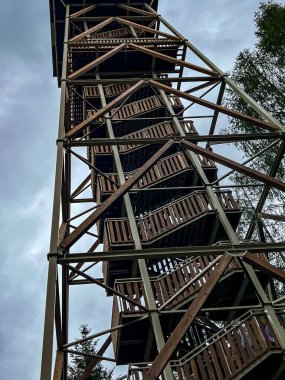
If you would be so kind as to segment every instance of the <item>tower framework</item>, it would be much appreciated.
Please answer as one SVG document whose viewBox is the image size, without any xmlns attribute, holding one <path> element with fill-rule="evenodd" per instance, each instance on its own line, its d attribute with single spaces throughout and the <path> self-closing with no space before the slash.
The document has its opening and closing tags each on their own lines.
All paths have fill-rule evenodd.
<svg viewBox="0 0 285 380">
<path fill-rule="evenodd" d="M 42 360 L 41 380 L 67 380 L 69 354 L 85 355 L 73 349 L 76 342 L 70 341 L 69 322 L 71 315 L 69 296 L 75 286 L 83 288 L 91 284 L 104 289 L 113 302 L 108 330 L 94 332 L 93 337 L 106 339 L 80 378 L 87 379 L 95 365 L 102 360 L 114 361 L 119 365 L 128 365 L 127 379 L 202 380 L 267 378 L 282 380 L 284 375 L 283 354 L 285 343 L 283 298 L 275 292 L 276 282 L 285 283 L 284 271 L 278 267 L 276 257 L 283 259 L 284 243 L 265 240 L 263 218 L 284 222 L 284 216 L 265 213 L 264 206 L 271 190 L 285 191 L 285 183 L 275 178 L 284 154 L 284 127 L 253 100 L 158 13 L 158 0 L 85 2 L 50 0 L 54 76 L 58 78 L 61 94 L 53 211 Z M 274 146 L 275 159 L 268 173 L 260 172 L 215 151 L 223 144 L 231 144 L 243 141 L 263 141 L 267 146 L 252 159 Z M 243 240 L 237 233 L 243 211 L 231 191 L 234 186 L 225 180 L 233 170 L 252 180 L 244 186 L 259 188 L 260 195 Z M 256 112 L 257 118 L 222 105 L 226 88 L 233 91 Z M 227 117 L 242 121 L 256 128 L 243 134 L 221 134 L 220 125 Z M 94 268 L 102 264 L 103 278 L 96 278 Z M 53 366 L 53 338 L 55 326 L 57 348 Z M 105 353 L 112 346 L 113 358 L 106 357 Z"/>
</svg>

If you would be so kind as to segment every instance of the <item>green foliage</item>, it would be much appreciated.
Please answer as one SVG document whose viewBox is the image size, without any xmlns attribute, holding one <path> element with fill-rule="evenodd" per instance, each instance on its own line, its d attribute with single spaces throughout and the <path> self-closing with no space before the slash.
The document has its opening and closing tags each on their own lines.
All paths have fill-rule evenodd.
<svg viewBox="0 0 285 380">
<path fill-rule="evenodd" d="M 285 7 L 277 3 L 270 1 L 261 3 L 259 10 L 255 15 L 256 33 L 258 41 L 254 50 L 245 49 L 239 53 L 236 59 L 232 74 L 232 78 L 258 103 L 284 125 L 285 119 L 285 49 Z M 240 236 L 244 237 L 261 193 L 261 188 L 256 187 L 252 188 L 237 188 L 235 196 L 243 210 L 243 216 L 239 231 Z M 264 152 L 251 162 L 250 166 L 255 169 L 264 173 L 269 174 L 281 144 L 278 144 Z M 233 91 L 228 90 L 225 101 L 226 106 L 259 119 L 258 114 Z M 236 145 L 243 155 L 244 159 L 250 158 L 268 146 L 272 142 L 268 140 L 257 141 L 236 143 Z M 224 129 L 224 133 L 257 133 L 262 132 L 260 128 L 236 119 L 231 119 L 229 127 Z M 270 207 L 272 213 L 279 213 L 278 204 L 284 204 L 284 195 L 279 191 L 274 190 L 269 193 L 268 200 L 263 209 L 264 212 L 269 212 Z M 240 174 L 235 173 L 231 177 L 232 183 L 239 184 L 258 183 Z M 285 165 L 282 161 L 276 177 L 283 180 L 285 176 Z M 266 221 L 270 232 L 276 231 L 281 223 Z M 283 228 L 279 229 L 279 235 Z"/>
<path fill-rule="evenodd" d="M 79 380 L 82 375 L 92 360 L 92 357 L 70 354 L 72 359 L 68 369 L 68 380 Z M 90 376 L 87 380 L 112 380 L 112 370 L 105 369 L 101 363 L 102 362 L 98 362 L 92 371 Z M 96 349 L 97 341 L 93 339 L 77 343 L 74 348 L 76 351 L 91 355 L 95 355 L 97 350 Z M 89 335 L 91 331 L 87 325 L 81 325 L 79 330 L 81 335 L 79 340 L 85 338 Z"/>
<path fill-rule="evenodd" d="M 257 45 L 258 49 L 262 51 L 267 54 L 267 53 L 271 54 L 276 57 L 281 65 L 285 63 L 285 51 L 284 47 L 285 41 L 285 6 L 275 2 L 270 1 L 266 3 L 262 2 L 260 5 L 259 12 L 255 13 L 256 34 L 259 40 Z"/>
</svg>

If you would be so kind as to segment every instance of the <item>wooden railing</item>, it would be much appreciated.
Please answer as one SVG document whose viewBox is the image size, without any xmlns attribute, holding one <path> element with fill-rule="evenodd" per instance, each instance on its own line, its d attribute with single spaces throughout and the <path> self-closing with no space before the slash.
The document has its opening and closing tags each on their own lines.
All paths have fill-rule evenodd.
<svg viewBox="0 0 285 380">
<path fill-rule="evenodd" d="M 156 96 L 152 96 L 147 98 L 146 98 L 130 103 L 126 104 L 123 106 L 118 108 L 114 108 L 111 113 L 112 120 L 122 120 L 130 118 L 136 116 L 141 115 L 145 113 L 165 108 L 160 99 Z M 182 103 L 178 97 L 174 96 L 168 96 L 168 98 L 171 103 L 173 107 L 177 107 L 181 108 L 183 107 Z M 87 117 L 91 117 L 96 112 L 93 110 L 87 110 Z"/>
<path fill-rule="evenodd" d="M 74 42 L 72 42 L 72 50 L 83 49 L 81 48 L 88 49 L 88 48 L 93 49 L 94 45 L 98 46 L 102 49 L 112 49 L 120 44 L 125 43 L 129 43 L 138 44 L 149 48 L 158 49 L 173 49 L 178 50 L 179 46 L 182 46 L 181 41 L 176 41 L 169 39 L 145 38 L 135 38 L 130 36 L 123 37 L 117 36 L 119 37 L 115 37 L 106 39 L 102 38 L 91 38 Z"/>
<path fill-rule="evenodd" d="M 280 351 L 280 345 L 267 317 L 260 312 L 255 312 L 246 315 L 242 320 L 236 321 L 224 328 L 218 333 L 184 357 L 178 362 L 170 362 L 175 379 L 180 380 L 228 380 L 232 379 L 240 373 L 249 371 L 259 364 L 268 352 Z M 129 367 L 127 380 L 143 380 L 144 376 L 151 364 L 145 364 L 143 365 L 134 365 Z M 267 378 L 265 369 L 264 379 Z M 163 375 L 158 378 L 163 380 Z"/>
<path fill-rule="evenodd" d="M 157 305 L 159 308 L 172 298 L 173 300 L 169 303 L 165 309 L 171 309 L 180 303 L 193 297 L 206 283 L 208 278 L 215 269 L 214 256 L 199 256 L 194 258 L 188 259 L 173 268 L 162 275 L 150 278 Z M 120 280 L 116 280 L 115 285 L 116 290 L 125 295 L 129 298 L 134 300 L 139 304 L 143 306 L 147 306 L 143 285 L 141 279 L 124 279 Z M 142 309 L 124 300 L 120 300 L 119 305 L 115 306 L 122 312 L 133 312 L 142 311 Z M 241 269 L 239 262 L 236 260 L 232 260 L 231 264 L 227 267 L 225 274 L 237 269 Z M 185 287 L 185 289 L 180 295 L 175 298 L 175 296 L 181 288 Z M 194 282 L 192 280 L 203 272 L 203 275 Z M 192 281 L 191 286 L 185 286 Z M 119 301 L 114 299 L 114 304 Z"/>
<path fill-rule="evenodd" d="M 136 219 L 142 243 L 147 243 L 159 238 L 180 227 L 187 224 L 201 216 L 210 212 L 215 212 L 214 208 L 206 192 L 198 191 L 170 203 L 148 214 Z M 108 234 L 109 245 L 113 246 L 131 243 L 131 234 L 128 222 L 126 219 L 107 219 L 105 223 L 107 228 Z M 225 211 L 239 211 L 239 208 L 234 199 L 231 192 L 226 191 L 217 193 L 220 202 Z M 124 234 L 120 233 L 124 230 Z M 112 234 L 108 232 L 112 230 Z M 117 239 L 119 235 L 121 239 Z"/>
<path fill-rule="evenodd" d="M 166 309 L 170 309 L 178 305 L 182 302 L 194 296 L 207 282 L 208 278 L 215 269 L 215 264 L 213 267 L 211 263 L 215 260 L 215 256 L 200 256 L 187 260 L 165 274 L 161 275 L 153 282 L 155 291 L 154 292 L 159 306 L 161 306 L 167 302 L 171 297 L 172 299 L 180 289 L 185 288 L 185 290 L 177 297 L 172 300 L 166 307 Z M 237 269 L 241 269 L 240 263 L 236 260 L 232 260 L 231 264 L 226 268 L 225 274 Z M 204 274 L 189 286 L 186 286 L 202 272 L 206 272 Z"/>
<path fill-rule="evenodd" d="M 125 36 L 130 35 L 130 32 L 127 30 L 123 28 L 118 28 L 120 29 L 115 29 L 104 32 L 97 33 L 90 36 L 87 40 L 88 41 L 95 39 L 96 40 L 101 40 L 99 39 L 105 40 L 107 39 L 124 37 Z"/>
<path fill-rule="evenodd" d="M 184 153 L 179 152 L 167 157 L 162 159 L 149 170 L 138 182 L 132 189 L 141 188 L 145 188 L 153 185 L 165 180 L 178 174 L 191 169 L 193 170 L 193 168 L 187 159 Z M 107 174 L 105 177 L 98 175 L 97 182 L 97 188 L 95 189 L 97 200 L 100 201 L 102 194 L 106 194 L 111 193 L 117 190 L 117 186 L 112 182 L 119 183 L 119 179 L 117 174 Z M 202 162 L 203 168 L 215 168 L 215 163 L 210 160 L 202 160 L 199 155 L 198 157 Z M 126 174 L 126 179 L 133 175 L 134 172 Z M 109 177 L 113 182 L 108 180 Z"/>
<path fill-rule="evenodd" d="M 118 245 L 131 245 L 133 244 L 133 240 L 130 228 L 128 219 L 122 219 L 122 218 L 118 220 L 114 219 L 108 219 L 108 221 L 106 224 L 106 231 L 108 239 L 109 245 L 109 246 Z"/>
<path fill-rule="evenodd" d="M 138 224 L 142 242 L 149 242 L 178 228 L 209 212 L 214 211 L 214 208 L 206 192 L 195 192 L 150 213 L 142 218 L 138 219 Z M 231 192 L 224 192 L 224 196 L 219 199 L 224 209 L 234 211 L 239 209 L 232 196 Z"/>
<path fill-rule="evenodd" d="M 119 84 L 114 84 L 106 86 L 103 87 L 105 95 L 108 96 L 116 96 L 128 90 L 134 83 L 117 83 Z M 83 89 L 83 96 L 85 99 L 98 97 L 100 96 L 99 91 L 97 86 L 84 86 Z"/>
<path fill-rule="evenodd" d="M 254 315 L 250 314 L 241 321 L 238 321 L 226 327 L 219 333 L 215 335 L 201 346 L 195 349 L 196 353 L 189 354 L 188 356 L 181 360 L 183 364 L 178 366 L 173 366 L 177 373 L 178 379 L 207 380 L 209 377 L 214 380 L 218 380 L 222 379 L 226 380 L 231 379 L 251 364 L 258 360 L 263 355 L 270 350 L 280 348 L 279 343 L 272 329 L 269 321 L 264 314 L 258 314 Z"/>
<path fill-rule="evenodd" d="M 137 149 L 141 148 L 146 145 L 131 144 L 131 139 L 146 138 L 158 138 L 177 135 L 177 130 L 172 122 L 162 122 L 152 126 L 142 129 L 126 135 L 121 137 L 125 139 L 130 139 L 130 144 L 126 145 L 119 145 L 119 153 L 128 153 Z M 184 130 L 186 134 L 190 134 L 197 133 L 192 121 L 185 122 L 181 122 L 181 125 Z M 96 154 L 111 154 L 112 150 L 111 146 L 96 146 L 95 150 Z"/>
</svg>

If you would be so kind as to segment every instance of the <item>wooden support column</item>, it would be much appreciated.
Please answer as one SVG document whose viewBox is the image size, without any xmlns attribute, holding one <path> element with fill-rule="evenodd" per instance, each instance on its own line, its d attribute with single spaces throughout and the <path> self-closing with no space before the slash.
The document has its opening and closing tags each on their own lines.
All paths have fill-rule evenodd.
<svg viewBox="0 0 285 380">
<path fill-rule="evenodd" d="M 64 353 L 63 351 L 57 351 L 56 354 L 55 365 L 54 369 L 53 380 L 61 380 L 62 369 L 63 365 Z"/>
</svg>

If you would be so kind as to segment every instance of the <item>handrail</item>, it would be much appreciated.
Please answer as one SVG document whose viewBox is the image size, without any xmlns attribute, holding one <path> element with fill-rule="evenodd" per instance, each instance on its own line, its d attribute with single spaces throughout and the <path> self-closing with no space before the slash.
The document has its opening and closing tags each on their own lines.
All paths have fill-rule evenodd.
<svg viewBox="0 0 285 380">
<path fill-rule="evenodd" d="M 226 335 L 237 328 L 237 327 L 241 325 L 253 316 L 260 315 L 266 316 L 266 315 L 262 309 L 253 309 L 248 311 L 241 316 L 237 319 L 232 322 L 228 325 L 221 329 L 218 333 L 214 334 L 210 338 L 190 352 L 188 353 L 178 361 L 177 360 L 171 361 L 172 366 L 173 365 L 177 365 L 178 364 L 182 366 L 183 365 L 201 352 L 205 349 L 212 345 Z"/>
</svg>

